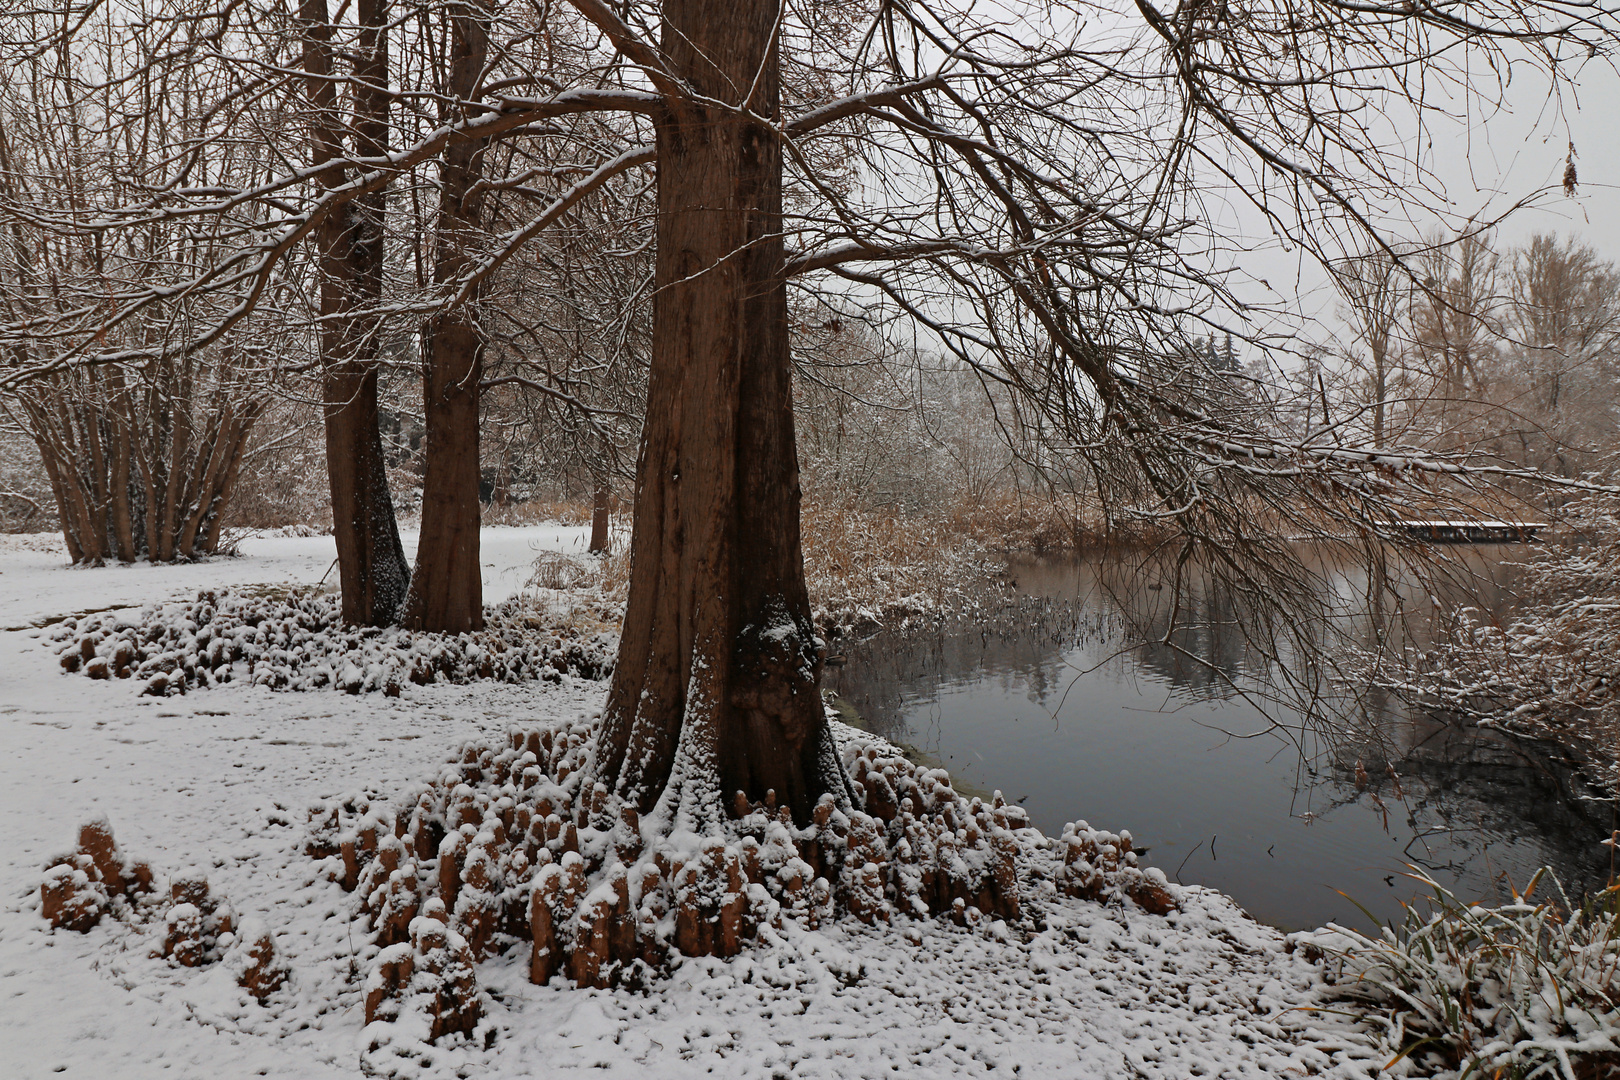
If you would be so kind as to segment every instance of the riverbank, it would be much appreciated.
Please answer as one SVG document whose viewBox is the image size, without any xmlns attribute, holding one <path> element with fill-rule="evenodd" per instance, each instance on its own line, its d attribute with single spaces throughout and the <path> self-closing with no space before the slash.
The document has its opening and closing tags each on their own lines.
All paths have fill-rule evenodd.
<svg viewBox="0 0 1620 1080">
<path fill-rule="evenodd" d="M 64 676 L 38 623 L 62 613 L 233 584 L 313 585 L 329 565 L 328 538 L 280 538 L 244 544 L 244 556 L 183 567 L 64 569 L 47 544 L 7 541 L 0 549 L 0 623 L 0 650 L 0 725 L 6 753 L 0 820 L 11 842 L 1 856 L 0 962 L 10 996 L 0 1018 L 4 1073 L 21 1078 L 60 1076 L 357 1076 L 366 969 L 375 950 L 353 917 L 352 898 L 303 854 L 302 810 L 311 800 L 348 792 L 387 791 L 432 776 L 461 741 L 501 733 L 512 723 L 580 715 L 600 706 L 604 684 L 564 675 L 557 683 L 407 687 L 400 698 L 229 685 L 176 698 L 142 698 L 133 682 Z M 961 927 L 935 921 L 774 930 L 732 960 L 687 960 L 643 994 L 529 985 L 524 956 L 495 956 L 478 967 L 495 1038 L 491 1046 L 446 1046 L 401 1068 L 416 1077 L 515 1076 L 576 1068 L 610 1076 L 784 1075 L 1257 1076 L 1300 1075 L 1374 1076 L 1387 1056 L 1348 1019 L 1308 1011 L 1326 990 L 1321 967 L 1288 950 L 1284 935 L 1250 920 L 1223 895 L 1194 887 L 1171 916 L 1053 896 L 1032 905 L 1028 925 Z M 40 869 L 94 815 L 105 813 L 123 850 L 150 861 L 162 880 L 197 866 L 240 915 L 264 921 L 292 972 L 287 986 L 259 1005 L 218 968 L 182 968 L 153 955 L 159 928 L 107 920 L 87 934 L 51 930 L 39 914 Z M 486 567 L 486 589 L 504 588 L 540 542 L 565 551 L 580 538 L 560 529 L 544 537 L 494 529 L 485 551 L 508 551 L 507 565 Z"/>
</svg>

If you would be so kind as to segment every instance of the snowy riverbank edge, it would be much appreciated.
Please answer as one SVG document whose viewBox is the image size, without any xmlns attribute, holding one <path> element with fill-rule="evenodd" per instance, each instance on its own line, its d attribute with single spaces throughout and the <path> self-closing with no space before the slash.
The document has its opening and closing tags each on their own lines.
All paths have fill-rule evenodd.
<svg viewBox="0 0 1620 1080">
<path fill-rule="evenodd" d="M 40 630 L 0 633 L 0 718 L 6 774 L 0 789 L 0 825 L 9 841 L 0 857 L 0 1073 L 21 1078 L 67 1075 L 356 1077 L 368 946 L 351 918 L 353 900 L 302 854 L 302 811 L 311 799 L 354 790 L 390 793 L 433 774 L 460 741 L 600 706 L 604 685 L 567 676 L 557 683 L 412 687 L 399 699 L 328 692 L 280 693 L 237 684 L 163 700 L 138 697 L 138 685 L 63 676 Z M 1184 911 L 1164 917 L 1077 900 L 1047 903 L 1043 929 L 1005 934 L 902 920 L 892 927 L 836 926 L 813 932 L 790 926 L 730 960 L 689 960 L 645 995 L 529 985 L 524 956 L 495 956 L 478 969 L 498 1034 L 492 1048 L 444 1047 L 423 1065 L 422 1076 L 519 1076 L 591 1068 L 594 1075 L 862 1076 L 1373 1076 L 1388 1058 L 1342 1017 L 1310 1011 L 1323 989 L 1319 970 L 1217 893 L 1189 889 Z M 197 866 L 243 916 L 265 920 L 293 971 L 291 983 L 261 1007 L 218 968 L 183 969 L 150 955 L 162 933 L 109 921 L 85 934 L 51 931 L 39 914 L 39 874 L 47 857 L 71 844 L 78 823 L 105 812 L 124 851 L 151 861 L 160 878 Z M 7 604 L 83 611 L 100 572 L 26 567 L 0 559 Z M 319 554 L 294 566 L 254 554 L 182 571 L 225 584 L 260 577 L 297 579 Z M 138 600 L 158 600 L 198 584 L 153 573 Z M 125 588 L 132 571 L 113 568 L 103 594 Z M 28 579 L 24 597 L 8 589 L 14 572 Z"/>
</svg>

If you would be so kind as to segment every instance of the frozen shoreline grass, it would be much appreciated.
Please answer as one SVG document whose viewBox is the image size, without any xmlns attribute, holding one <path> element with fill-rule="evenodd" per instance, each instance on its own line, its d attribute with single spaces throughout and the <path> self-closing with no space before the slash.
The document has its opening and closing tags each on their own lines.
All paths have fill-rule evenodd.
<svg viewBox="0 0 1620 1080">
<path fill-rule="evenodd" d="M 1048 553 L 1098 539 L 1078 514 L 1042 500 L 1005 495 L 923 514 L 862 507 L 846 501 L 824 501 L 811 492 L 804 497 L 801 534 L 807 584 L 817 624 L 824 632 L 865 634 L 894 621 L 925 615 L 950 615 L 975 607 L 985 594 L 997 590 L 1007 555 L 1014 552 Z M 538 562 L 530 582 L 556 588 L 594 587 L 605 599 L 623 603 L 629 580 L 629 531 L 626 517 L 615 516 L 610 554 L 602 557 L 547 555 Z M 502 520 L 543 520 L 582 525 L 591 519 L 588 504 L 524 504 L 498 511 Z"/>
<path fill-rule="evenodd" d="M 1511 903 L 1491 906 L 1467 903 L 1420 871 L 1409 875 L 1432 891 L 1427 915 L 1410 908 L 1403 921 L 1374 938 L 1337 926 L 1297 936 L 1309 952 L 1332 956 L 1341 1004 L 1374 1026 L 1392 1057 L 1388 1068 L 1424 1076 L 1517 1080 L 1544 1077 L 1578 1080 L 1620 1073 L 1620 896 L 1614 888 L 1572 906 L 1552 872 L 1544 867 Z M 1539 886 L 1543 899 L 1532 901 Z"/>
</svg>

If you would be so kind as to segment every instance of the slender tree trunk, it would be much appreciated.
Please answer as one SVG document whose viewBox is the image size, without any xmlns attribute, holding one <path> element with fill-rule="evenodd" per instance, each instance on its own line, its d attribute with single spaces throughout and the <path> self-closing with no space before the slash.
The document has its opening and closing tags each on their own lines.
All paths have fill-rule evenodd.
<svg viewBox="0 0 1620 1080">
<path fill-rule="evenodd" d="M 235 449 L 229 456 L 225 474 L 217 489 L 211 514 L 208 518 L 202 546 L 203 550 L 210 553 L 217 551 L 226 508 L 232 496 L 240 474 L 240 468 L 246 453 L 246 444 L 253 427 L 263 410 L 263 403 L 255 403 L 248 410 L 237 432 Z"/>
<path fill-rule="evenodd" d="M 185 397 L 185 381 L 179 372 L 173 372 L 166 388 L 169 400 L 168 417 L 169 459 L 167 463 L 158 547 L 148 554 L 152 561 L 172 561 L 177 555 L 176 543 L 179 526 L 179 517 L 187 473 L 187 459 L 192 452 L 190 424 L 187 419 L 190 404 Z"/>
<path fill-rule="evenodd" d="M 588 551 L 593 554 L 608 552 L 610 544 L 610 515 L 611 489 L 605 477 L 599 476 L 594 479 L 592 529 Z"/>
<path fill-rule="evenodd" d="M 734 790 L 759 800 L 770 789 L 801 823 L 824 792 L 846 793 L 817 688 L 823 653 L 811 621 L 800 547 L 800 493 L 792 418 L 782 235 L 782 149 L 774 129 L 720 103 L 737 104 L 768 120 L 778 115 L 778 60 L 773 36 L 778 4 L 737 0 L 672 0 L 664 5 L 663 50 L 695 91 L 718 104 L 674 109 L 657 118 L 658 219 L 652 374 L 637 480 L 629 605 L 596 764 L 600 776 L 645 812 L 657 809 L 675 829 L 712 826 Z"/>
<path fill-rule="evenodd" d="M 1374 370 L 1374 384 L 1373 445 L 1382 448 L 1385 442 L 1387 384 L 1387 342 L 1375 340 L 1371 344 L 1372 358 Z"/>
<path fill-rule="evenodd" d="M 86 555 L 80 540 L 80 528 L 71 486 L 73 482 L 70 462 L 64 460 L 47 411 L 27 398 L 23 398 L 20 403 L 28 420 L 57 505 L 65 543 L 71 561 L 76 564 L 86 561 Z"/>
<path fill-rule="evenodd" d="M 328 470 L 345 622 L 364 625 L 387 625 L 397 617 L 410 579 L 388 486 L 379 425 L 376 318 L 353 313 L 375 302 L 381 293 L 384 254 L 382 226 L 383 195 L 351 202 L 349 212 L 332 216 L 318 227 L 315 241 L 320 255 L 324 413 Z M 369 156 L 387 150 L 387 97 L 386 9 L 381 0 L 359 0 L 356 10 L 362 32 L 355 67 L 355 152 Z M 343 155 L 329 21 L 325 0 L 301 0 L 300 15 L 305 35 L 304 63 L 310 77 L 308 98 L 312 114 L 312 149 L 315 160 L 330 160 Z M 344 181 L 340 166 L 316 178 L 327 187 Z"/>
<path fill-rule="evenodd" d="M 85 476 L 90 524 L 96 536 L 96 558 L 103 558 L 111 554 L 110 505 L 108 490 L 106 461 L 101 436 L 104 399 L 100 391 L 99 381 L 92 372 L 86 372 L 86 390 L 81 411 L 84 444 L 88 451 L 88 467 L 81 465 L 81 474 Z"/>
<path fill-rule="evenodd" d="M 82 444 L 82 434 L 65 396 L 73 390 L 73 383 L 65 378 L 58 381 L 58 392 L 50 405 L 54 408 L 59 446 L 58 459 L 64 470 L 65 481 L 64 488 L 71 505 L 83 562 L 98 564 L 106 557 L 105 536 L 98 534 L 93 492 L 86 483 L 83 463 L 89 456 Z"/>
<path fill-rule="evenodd" d="M 121 372 L 115 367 L 108 371 L 108 380 L 113 392 L 109 401 L 108 412 L 113 440 L 113 470 L 112 483 L 114 543 L 117 556 L 122 563 L 134 562 L 137 552 L 133 531 L 131 459 L 131 447 L 133 424 L 128 393 Z"/>
<path fill-rule="evenodd" d="M 479 400 L 485 342 L 472 299 L 436 313 L 423 327 L 425 456 L 421 531 L 412 583 L 402 622 L 412 628 L 457 633 L 483 627 L 479 534 L 480 510 Z M 435 232 L 434 282 L 452 288 L 469 264 L 482 199 L 473 189 L 481 174 L 484 140 L 464 139 L 447 145 L 442 162 L 440 201 Z M 485 63 L 488 40 L 487 10 L 468 5 L 452 16 L 450 96 L 461 100 L 474 99 Z"/>
</svg>

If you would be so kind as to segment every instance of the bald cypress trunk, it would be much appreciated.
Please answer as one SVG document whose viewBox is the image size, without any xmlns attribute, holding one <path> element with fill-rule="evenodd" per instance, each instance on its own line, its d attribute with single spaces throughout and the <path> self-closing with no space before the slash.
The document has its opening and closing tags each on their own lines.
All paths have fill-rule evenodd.
<svg viewBox="0 0 1620 1080">
<path fill-rule="evenodd" d="M 424 407 L 426 442 L 421 533 L 411 586 L 402 621 L 411 628 L 456 633 L 483 627 L 480 556 L 480 516 L 479 401 L 486 341 L 470 301 L 438 311 L 423 327 Z M 485 149 L 485 140 L 462 138 L 448 144 L 441 165 L 440 202 L 435 233 L 434 282 L 451 288 L 470 265 L 482 198 L 476 190 Z M 471 4 L 452 15 L 449 93 L 455 99 L 474 100 L 488 50 L 487 10 Z"/>
<path fill-rule="evenodd" d="M 610 547 L 610 526 L 611 490 L 605 477 L 599 476 L 593 479 L 593 508 L 591 532 L 588 551 L 593 554 L 607 553 Z"/>
<path fill-rule="evenodd" d="M 321 349 L 326 450 L 344 621 L 362 625 L 390 625 L 397 617 L 410 579 L 387 481 L 380 430 L 378 392 L 378 319 L 365 313 L 381 296 L 385 255 L 382 222 L 386 198 L 381 192 L 358 199 L 320 224 L 315 237 L 320 267 Z M 356 86 L 352 130 L 355 152 L 369 157 L 387 150 L 387 95 L 386 6 L 383 0 L 358 0 L 356 15 L 362 28 L 355 63 Z M 305 37 L 304 60 L 309 82 L 313 157 L 317 162 L 345 155 L 334 73 L 333 34 L 324 0 L 302 0 L 299 11 Z M 344 182 L 344 170 L 339 166 L 316 177 L 318 183 L 331 188 Z"/>
<path fill-rule="evenodd" d="M 645 812 L 658 808 L 677 826 L 699 827 L 716 821 L 734 790 L 758 800 L 771 789 L 802 823 L 824 791 L 843 790 L 818 691 L 822 644 L 814 636 L 803 572 L 799 522 L 800 494 L 793 426 L 782 228 L 782 146 L 773 128 L 730 108 L 689 104 L 657 116 L 658 222 L 652 370 L 635 497 L 630 594 L 621 648 L 599 746 L 598 771 Z M 664 5 L 663 50 L 697 94 L 775 119 L 779 92 L 774 3 L 672 0 Z"/>
</svg>

